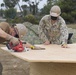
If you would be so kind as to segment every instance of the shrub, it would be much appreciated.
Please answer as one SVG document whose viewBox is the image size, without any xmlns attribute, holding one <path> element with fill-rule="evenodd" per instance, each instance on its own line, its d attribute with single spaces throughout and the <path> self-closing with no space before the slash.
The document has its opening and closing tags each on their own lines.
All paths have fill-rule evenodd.
<svg viewBox="0 0 76 75">
<path fill-rule="evenodd" d="M 71 14 L 75 20 L 76 22 L 76 10 L 74 11 L 72 11 Z"/>
<path fill-rule="evenodd" d="M 21 17 L 16 17 L 11 21 L 14 23 L 23 23 L 23 18 Z"/>
<path fill-rule="evenodd" d="M 72 15 L 71 15 L 67 13 L 62 13 L 62 15 L 61 15 L 65 20 L 67 23 L 71 23 L 69 22 L 73 23 L 74 21 Z"/>
<path fill-rule="evenodd" d="M 5 12 L 4 13 L 6 18 L 11 18 L 11 19 L 15 18 L 16 14 L 17 14 L 16 9 L 12 8 L 5 10 Z"/>
<path fill-rule="evenodd" d="M 32 23 L 35 24 L 39 23 L 38 22 L 34 15 L 30 14 L 26 15 L 24 19 L 26 19 L 24 20 Z"/>
</svg>

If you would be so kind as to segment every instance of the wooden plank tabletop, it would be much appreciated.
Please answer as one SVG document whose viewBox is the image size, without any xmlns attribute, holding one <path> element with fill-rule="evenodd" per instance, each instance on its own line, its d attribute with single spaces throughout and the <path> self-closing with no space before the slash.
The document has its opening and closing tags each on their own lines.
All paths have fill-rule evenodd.
<svg viewBox="0 0 76 75">
<path fill-rule="evenodd" d="M 61 48 L 61 46 L 59 45 L 46 45 L 48 46 L 44 45 L 36 45 L 38 46 L 46 48 L 45 50 L 30 50 L 26 52 L 10 52 L 11 54 L 15 56 L 20 58 L 29 62 L 50 62 L 63 63 L 76 63 L 76 44 L 68 44 L 68 47 L 70 48 Z M 3 48 L 2 47 L 2 49 L 3 49 Z M 6 49 L 5 48 L 5 50 L 6 50 Z"/>
</svg>

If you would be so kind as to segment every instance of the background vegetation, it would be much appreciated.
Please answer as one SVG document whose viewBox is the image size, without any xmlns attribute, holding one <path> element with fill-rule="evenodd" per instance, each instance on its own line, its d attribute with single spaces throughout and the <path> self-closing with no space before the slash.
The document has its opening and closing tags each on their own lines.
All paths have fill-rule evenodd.
<svg viewBox="0 0 76 75">
<path fill-rule="evenodd" d="M 9 17 L 10 20 L 14 19 L 16 20 L 10 22 L 14 22 L 18 22 L 16 23 L 21 22 L 21 23 L 27 21 L 28 21 L 32 23 L 38 23 L 43 16 L 47 14 L 49 14 L 50 8 L 54 5 L 59 5 L 62 11 L 61 15 L 65 20 L 67 23 L 76 23 L 76 0 L 47 0 L 47 4 L 45 5 L 44 6 L 42 9 L 38 9 L 38 4 L 41 3 L 39 2 L 44 0 L 33 0 L 35 1 L 27 0 L 22 0 L 24 2 L 28 4 L 30 6 L 24 5 L 20 6 L 19 2 L 20 0 L 3 0 L 3 3 L 1 4 L 0 15 L 1 16 L 6 18 L 7 20 Z M 14 6 L 18 6 L 20 10 L 20 12 L 17 12 L 17 8 Z M 17 18 L 20 18 L 24 20 L 20 20 Z M 3 10 L 3 8 L 4 7 L 7 9 Z"/>
</svg>

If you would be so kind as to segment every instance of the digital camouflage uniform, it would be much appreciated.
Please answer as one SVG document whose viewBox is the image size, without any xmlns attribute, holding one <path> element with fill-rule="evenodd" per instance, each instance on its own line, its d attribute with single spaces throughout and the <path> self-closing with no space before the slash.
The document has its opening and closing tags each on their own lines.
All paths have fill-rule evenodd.
<svg viewBox="0 0 76 75">
<path fill-rule="evenodd" d="M 0 28 L 4 31 L 9 34 L 10 30 L 9 25 L 7 22 L 1 22 L 0 24 Z M 0 64 L 0 75 L 2 75 L 2 73 L 3 67 L 1 63 Z M 6 40 L 0 37 L 0 43 L 6 42 L 4 41 Z"/>
<path fill-rule="evenodd" d="M 6 22 L 1 22 L 0 24 L 0 28 L 5 32 L 9 34 L 10 32 L 10 25 Z M 5 39 L 0 37 L 0 43 L 2 43 L 6 41 Z"/>
<path fill-rule="evenodd" d="M 39 34 L 40 38 L 44 41 L 42 42 L 49 41 L 53 44 L 63 44 L 67 43 L 68 35 L 68 30 L 64 20 L 61 16 L 59 16 L 56 22 L 52 25 L 51 22 L 51 16 L 49 15 L 45 15 L 47 16 L 44 16 L 41 20 L 39 24 Z"/>
</svg>

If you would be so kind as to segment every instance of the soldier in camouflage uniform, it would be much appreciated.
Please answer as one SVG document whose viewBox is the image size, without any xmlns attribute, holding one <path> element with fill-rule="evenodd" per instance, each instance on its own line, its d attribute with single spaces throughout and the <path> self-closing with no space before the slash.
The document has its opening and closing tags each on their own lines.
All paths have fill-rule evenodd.
<svg viewBox="0 0 76 75">
<path fill-rule="evenodd" d="M 16 29 L 11 27 L 7 22 L 1 22 L 0 25 L 0 44 L 6 41 L 12 42 L 13 45 L 17 45 L 19 42 L 18 38 L 16 38 L 14 37 L 18 35 L 15 30 L 16 30 Z M 19 35 L 25 35 L 26 31 L 26 27 L 21 24 L 17 24 L 16 27 L 18 31 L 19 33 Z M 0 61 L 0 75 L 2 75 L 3 66 L 2 65 Z"/>
<path fill-rule="evenodd" d="M 45 15 L 41 20 L 39 24 L 39 35 L 40 37 L 43 41 L 45 45 L 47 45 L 51 43 L 52 44 L 61 44 L 62 47 L 66 48 L 67 46 L 68 32 L 68 30 L 65 22 L 63 18 L 60 16 L 61 12 L 60 7 L 56 5 L 52 7 L 50 11 L 50 15 Z"/>
</svg>

